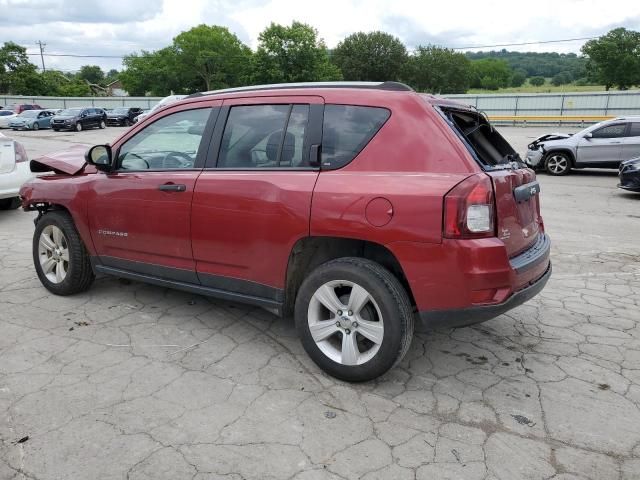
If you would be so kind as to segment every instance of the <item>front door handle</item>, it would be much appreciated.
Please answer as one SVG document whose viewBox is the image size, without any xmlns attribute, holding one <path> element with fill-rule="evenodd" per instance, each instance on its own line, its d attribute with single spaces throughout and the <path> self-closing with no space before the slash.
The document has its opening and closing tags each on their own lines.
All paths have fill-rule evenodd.
<svg viewBox="0 0 640 480">
<path fill-rule="evenodd" d="M 160 187 L 157 188 L 162 191 L 182 192 L 186 191 L 186 185 L 182 184 L 178 184 L 169 183 L 158 186 Z"/>
</svg>

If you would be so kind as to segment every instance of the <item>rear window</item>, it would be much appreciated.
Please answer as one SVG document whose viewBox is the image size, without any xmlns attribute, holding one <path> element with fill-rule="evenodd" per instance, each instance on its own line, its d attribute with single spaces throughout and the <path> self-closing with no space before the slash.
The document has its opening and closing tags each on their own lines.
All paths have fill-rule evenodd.
<svg viewBox="0 0 640 480">
<path fill-rule="evenodd" d="M 389 118 L 390 112 L 386 108 L 375 107 L 340 105 L 327 104 L 324 113 L 321 158 L 323 167 L 334 168 L 339 168 L 347 164 L 359 154 Z"/>
<path fill-rule="evenodd" d="M 485 167 L 495 167 L 501 165 L 508 165 L 512 162 L 521 162 L 520 157 L 506 140 L 502 137 L 481 112 L 451 108 L 442 108 L 442 111 L 454 129 L 477 160 Z"/>
</svg>

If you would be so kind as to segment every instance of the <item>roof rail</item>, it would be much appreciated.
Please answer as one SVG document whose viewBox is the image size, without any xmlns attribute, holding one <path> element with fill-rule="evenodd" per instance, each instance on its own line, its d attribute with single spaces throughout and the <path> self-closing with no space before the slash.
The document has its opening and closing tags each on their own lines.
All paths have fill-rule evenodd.
<svg viewBox="0 0 640 480">
<path fill-rule="evenodd" d="M 238 87 L 195 93 L 188 96 L 187 98 L 194 98 L 209 95 L 238 92 L 245 92 L 265 90 L 293 89 L 316 88 L 344 88 L 371 89 L 393 91 L 415 91 L 409 86 L 400 82 L 390 81 L 384 82 L 309 82 L 289 83 L 273 84 L 250 86 Z"/>
</svg>

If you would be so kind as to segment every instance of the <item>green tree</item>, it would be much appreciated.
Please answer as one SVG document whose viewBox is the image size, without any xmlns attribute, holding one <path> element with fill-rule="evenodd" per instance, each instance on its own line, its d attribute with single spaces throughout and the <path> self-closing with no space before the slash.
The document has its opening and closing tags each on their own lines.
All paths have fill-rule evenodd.
<svg viewBox="0 0 640 480">
<path fill-rule="evenodd" d="M 93 84 L 101 84 L 105 77 L 104 73 L 100 67 L 96 65 L 83 65 L 77 75 L 77 79 L 85 80 Z"/>
<path fill-rule="evenodd" d="M 487 59 L 477 60 L 472 62 L 472 67 L 471 86 L 477 88 L 483 88 L 491 90 L 495 90 L 509 86 L 509 83 L 512 76 L 512 71 L 506 61 L 493 58 L 485 58 Z"/>
<path fill-rule="evenodd" d="M 29 60 L 25 48 L 13 42 L 5 42 L 0 49 L 0 92 L 17 95 L 41 94 L 44 86 L 35 66 Z"/>
<path fill-rule="evenodd" d="M 590 76 L 598 82 L 605 85 L 606 91 L 615 86 L 623 90 L 635 85 L 640 85 L 640 32 L 620 28 L 616 28 L 597 39 L 589 40 L 582 48 L 582 53 L 588 57 L 587 70 Z"/>
<path fill-rule="evenodd" d="M 413 55 L 409 57 L 403 77 L 414 89 L 425 92 L 446 94 L 466 92 L 470 84 L 471 68 L 471 63 L 463 53 L 459 53 L 448 49 L 430 45 L 428 46 L 419 46 Z"/>
<path fill-rule="evenodd" d="M 526 79 L 526 71 L 522 70 L 523 69 L 519 69 L 515 71 L 514 71 L 512 75 L 510 83 L 511 87 L 520 87 L 525 83 Z"/>
<path fill-rule="evenodd" d="M 541 76 L 535 76 L 529 79 L 529 83 L 534 86 L 540 86 L 544 85 L 545 81 L 545 78 Z"/>
<path fill-rule="evenodd" d="M 177 53 L 173 47 L 166 47 L 155 52 L 143 51 L 139 54 L 134 54 L 124 57 L 123 62 L 125 69 L 118 75 L 124 87 L 132 96 L 142 96 L 146 95 L 161 96 L 169 95 L 171 91 L 175 93 L 189 93 L 182 78 L 189 74 L 178 69 Z"/>
<path fill-rule="evenodd" d="M 551 83 L 555 86 L 565 85 L 571 83 L 572 79 L 571 73 L 569 72 L 561 72 L 555 75 L 554 75 L 551 81 Z"/>
<path fill-rule="evenodd" d="M 342 78 L 341 74 L 338 68 L 330 62 L 326 46 L 322 40 L 318 38 L 317 30 L 306 24 L 295 21 L 289 27 L 273 23 L 259 34 L 259 45 L 254 57 L 254 81 L 258 83 L 273 83 L 338 80 Z"/>
<path fill-rule="evenodd" d="M 399 79 L 403 67 L 407 60 L 407 52 L 403 43 L 397 38 L 387 33 L 378 31 L 368 33 L 360 32 L 352 34 L 339 43 L 332 53 L 331 59 L 333 63 L 339 67 L 345 80 L 362 81 L 394 81 Z"/>
<path fill-rule="evenodd" d="M 203 24 L 181 33 L 173 41 L 178 67 L 187 72 L 192 72 L 196 74 L 189 86 L 199 90 L 208 90 L 231 87 L 246 84 L 249 79 L 252 51 L 240 41 L 236 35 L 232 33 L 225 27 L 215 25 L 211 26 Z"/>
</svg>

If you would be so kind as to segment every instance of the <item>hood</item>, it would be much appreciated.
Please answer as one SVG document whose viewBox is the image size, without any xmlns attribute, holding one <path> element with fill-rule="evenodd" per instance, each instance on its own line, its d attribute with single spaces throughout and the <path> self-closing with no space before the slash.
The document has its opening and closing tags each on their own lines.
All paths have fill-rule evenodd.
<svg viewBox="0 0 640 480">
<path fill-rule="evenodd" d="M 77 116 L 72 116 L 66 115 L 62 116 L 60 115 L 56 115 L 52 117 L 52 120 L 69 120 L 77 118 Z"/>
<path fill-rule="evenodd" d="M 621 162 L 621 167 L 623 166 L 632 165 L 630 164 L 640 165 L 640 157 L 634 157 L 636 158 L 629 159 Z"/>
<path fill-rule="evenodd" d="M 87 146 L 78 144 L 72 146 L 67 150 L 53 153 L 39 157 L 30 161 L 30 170 L 37 173 L 48 172 L 52 171 L 59 174 L 73 175 L 77 175 L 83 172 L 88 173 L 95 173 L 95 167 L 87 165 L 85 159 L 85 153 L 87 150 Z"/>
<path fill-rule="evenodd" d="M 119 113 L 107 112 L 107 117 L 114 118 L 123 117 L 127 117 L 128 114 L 126 113 Z"/>
<path fill-rule="evenodd" d="M 536 138 L 529 146 L 530 149 L 535 149 L 541 144 L 548 142 L 556 141 L 560 140 L 564 140 L 572 137 L 575 134 L 559 133 L 550 133 L 552 134 L 547 134 Z"/>
</svg>

